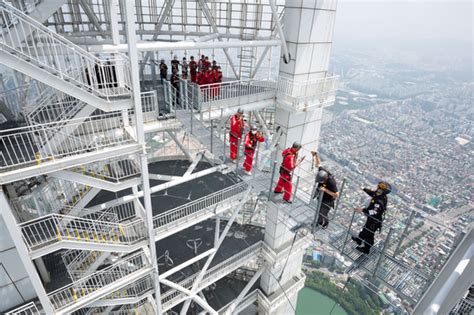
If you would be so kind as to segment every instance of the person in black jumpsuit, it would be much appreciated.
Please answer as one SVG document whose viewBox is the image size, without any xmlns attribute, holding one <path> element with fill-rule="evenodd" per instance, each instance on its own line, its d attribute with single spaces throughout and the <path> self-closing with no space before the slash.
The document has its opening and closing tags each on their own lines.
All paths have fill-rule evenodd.
<svg viewBox="0 0 474 315">
<path fill-rule="evenodd" d="M 374 240 L 375 232 L 381 229 L 384 216 L 387 206 L 387 195 L 391 192 L 391 188 L 389 184 L 385 182 L 379 182 L 376 191 L 366 188 L 362 188 L 368 195 L 372 197 L 369 205 L 364 208 L 356 208 L 355 211 L 360 213 L 364 213 L 367 217 L 366 222 L 362 230 L 357 237 L 352 237 L 352 240 L 356 242 L 359 246 L 355 248 L 361 252 L 367 254 L 369 253 L 371 248 L 374 244 Z"/>
<path fill-rule="evenodd" d="M 327 228 L 329 221 L 328 215 L 331 209 L 334 208 L 335 200 L 338 198 L 339 194 L 336 181 L 334 177 L 328 170 L 321 166 L 320 158 L 317 152 L 312 151 L 313 158 L 313 162 L 317 169 L 316 179 L 315 180 L 317 184 L 317 188 L 314 194 L 313 199 L 317 199 L 321 191 L 323 192 L 321 205 L 319 210 L 318 223 L 323 229 Z"/>
</svg>

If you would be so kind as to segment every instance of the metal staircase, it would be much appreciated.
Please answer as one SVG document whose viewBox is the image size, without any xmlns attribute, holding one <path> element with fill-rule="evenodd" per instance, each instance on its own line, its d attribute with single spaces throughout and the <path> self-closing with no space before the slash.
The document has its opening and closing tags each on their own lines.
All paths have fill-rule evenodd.
<svg viewBox="0 0 474 315">
<path fill-rule="evenodd" d="M 131 255 L 112 265 L 87 277 L 81 279 L 48 294 L 48 296 L 53 307 L 58 313 L 65 314 L 70 313 L 81 308 L 86 305 L 107 296 L 130 283 L 135 281 L 145 276 L 151 272 L 152 268 L 144 252 L 140 251 Z"/>
<path fill-rule="evenodd" d="M 17 9 L 26 14 L 30 17 L 42 23 L 46 21 L 50 17 L 59 9 L 60 9 L 63 4 L 67 3 L 67 0 L 49 0 L 45 1 L 35 0 L 3 0 Z M 12 33 L 13 31 L 18 37 L 20 43 L 24 41 L 32 33 L 28 33 L 28 29 L 21 28 L 21 24 L 16 24 L 13 20 L 9 25 Z"/>
<path fill-rule="evenodd" d="M 0 36 L 0 62 L 5 65 L 74 97 L 90 105 L 107 112 L 131 107 L 129 59 L 123 55 L 114 55 L 104 60 L 98 58 L 52 31 L 24 13 L 4 2 L 0 2 L 0 12 L 5 24 L 4 31 Z M 24 39 L 17 34 L 16 29 L 21 29 L 24 34 L 30 34 L 28 38 Z M 28 45 L 23 45 L 22 40 L 29 39 Z"/>
<path fill-rule="evenodd" d="M 85 165 L 69 170 L 64 170 L 52 173 L 51 176 L 71 181 L 96 188 L 109 191 L 116 192 L 139 184 L 141 180 L 141 169 L 137 163 L 138 158 L 134 155 L 127 157 L 112 158 L 107 160 Z"/>
</svg>

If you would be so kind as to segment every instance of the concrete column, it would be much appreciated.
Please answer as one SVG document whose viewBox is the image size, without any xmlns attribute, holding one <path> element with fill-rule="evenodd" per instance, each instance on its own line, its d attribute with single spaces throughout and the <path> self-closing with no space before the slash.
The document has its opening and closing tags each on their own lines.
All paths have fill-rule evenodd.
<svg viewBox="0 0 474 315">
<path fill-rule="evenodd" d="M 304 252 L 302 248 L 298 248 L 294 246 L 291 252 L 281 260 L 277 261 L 272 267 L 264 271 L 261 277 L 260 286 L 263 292 L 268 296 L 276 291 L 282 290 L 280 285 L 284 287 L 293 276 L 300 272 Z M 289 231 L 289 227 L 284 223 L 288 221 L 288 216 L 274 204 L 270 204 L 267 209 L 266 218 L 266 227 L 264 239 L 265 243 L 270 246 L 276 253 L 284 249 L 289 249 L 294 238 L 294 233 Z M 274 314 L 294 314 L 293 307 L 296 308 L 297 295 L 289 296 L 291 303 L 284 303 L 277 311 L 273 311 Z M 267 309 L 263 313 L 268 314 Z"/>
<path fill-rule="evenodd" d="M 282 57 L 280 63 L 279 77 L 300 86 L 309 81 L 325 78 L 327 74 L 331 49 L 336 10 L 336 1 L 298 0 L 286 0 L 284 18 L 284 34 L 287 42 L 290 58 L 287 64 Z M 277 105 L 275 117 L 275 125 L 280 127 L 283 132 L 280 142 L 280 147 L 289 147 L 293 142 L 297 141 L 301 143 L 306 151 L 301 151 L 300 156 L 318 148 L 321 123 L 322 119 L 322 108 L 316 104 L 308 104 L 307 110 L 296 110 L 291 99 L 285 96 L 277 97 Z M 281 289 L 280 285 L 284 287 L 292 277 L 301 271 L 304 248 L 293 247 L 285 266 L 286 257 L 278 262 L 261 276 L 260 287 L 268 295 Z M 285 213 L 275 205 L 269 204 L 267 208 L 265 237 L 264 242 L 277 252 L 290 247 L 295 234 L 289 231 L 289 227 L 284 223 L 289 221 Z M 289 297 L 292 305 L 285 303 L 277 310 L 271 312 L 275 314 L 294 314 L 293 307 L 296 307 L 297 293 Z M 263 311 L 268 314 L 268 309 Z"/>
<path fill-rule="evenodd" d="M 284 32 L 290 55 L 290 60 L 287 64 L 281 57 L 279 76 L 301 83 L 322 78 L 327 75 L 332 43 L 332 38 L 336 14 L 336 1 L 297 0 L 286 0 L 284 18 Z M 312 107 L 307 111 L 295 111 L 282 99 L 277 99 L 277 109 L 275 119 L 276 125 L 281 127 L 284 133 L 280 145 L 288 147 L 295 141 L 302 143 L 305 149 L 317 149 L 318 146 L 322 115 L 322 109 L 317 106 Z"/>
</svg>

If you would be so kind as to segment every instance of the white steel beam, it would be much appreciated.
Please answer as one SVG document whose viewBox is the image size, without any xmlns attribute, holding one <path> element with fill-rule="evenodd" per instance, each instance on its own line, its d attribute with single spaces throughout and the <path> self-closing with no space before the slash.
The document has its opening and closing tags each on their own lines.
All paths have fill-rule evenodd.
<svg viewBox="0 0 474 315">
<path fill-rule="evenodd" d="M 290 62 L 290 58 L 288 49 L 284 34 L 279 18 L 276 4 L 275 4 L 274 0 L 269 0 L 270 8 L 271 6 L 272 13 L 275 23 L 277 29 L 280 37 L 282 48 L 283 56 L 285 63 L 286 63 Z"/>
<path fill-rule="evenodd" d="M 43 311 L 47 314 L 53 314 L 54 312 L 53 308 L 50 302 L 44 287 L 33 263 L 29 256 L 28 250 L 23 240 L 22 234 L 18 226 L 7 198 L 1 187 L 0 188 L 0 211 L 5 223 L 5 225 L 15 246 L 17 251 L 34 289 L 43 307 Z"/>
<path fill-rule="evenodd" d="M 167 132 L 171 138 L 172 138 L 175 143 L 181 150 L 184 154 L 188 160 L 192 160 L 192 156 L 191 155 L 189 152 L 179 140 L 176 136 L 176 135 L 173 131 L 169 130 L 167 130 Z"/>
<path fill-rule="evenodd" d="M 244 203 L 242 202 L 235 208 L 233 213 L 222 233 L 219 238 L 218 243 L 213 247 L 217 250 L 209 256 L 205 264 L 196 278 L 194 282 L 191 290 L 192 294 L 196 294 L 199 288 L 200 284 L 219 248 L 223 242 L 238 213 L 239 213 L 241 208 Z M 183 306 L 181 310 L 180 315 L 186 315 L 191 302 L 190 300 L 187 300 Z"/>
<path fill-rule="evenodd" d="M 243 299 L 246 296 L 248 292 L 259 278 L 265 270 L 265 267 L 260 267 L 258 271 L 256 272 L 252 278 L 246 285 L 232 304 L 231 304 L 226 312 L 226 314 L 235 314 L 234 310 L 235 310 Z"/>
<path fill-rule="evenodd" d="M 176 290 L 180 291 L 189 296 L 189 298 L 187 301 L 191 302 L 191 298 L 194 300 L 202 307 L 208 312 L 213 315 L 218 315 L 218 313 L 205 301 L 199 296 L 195 293 L 194 294 L 189 290 L 170 281 L 166 279 L 165 279 L 161 281 L 164 285 L 168 286 Z"/>
<path fill-rule="evenodd" d="M 150 173 L 149 176 L 150 179 L 162 181 L 171 181 L 176 180 L 181 178 L 181 176 L 174 176 L 170 175 L 156 174 Z"/>
<path fill-rule="evenodd" d="M 183 177 L 191 175 L 193 171 L 194 171 L 198 164 L 201 160 L 204 154 L 204 152 L 199 152 L 195 157 L 193 161 L 184 174 Z"/>
<path fill-rule="evenodd" d="M 233 41 L 211 42 L 195 42 L 191 41 L 171 42 L 157 42 L 137 43 L 136 47 L 138 51 L 169 51 L 207 49 L 231 48 L 254 47 L 281 46 L 281 40 L 275 39 L 270 39 L 268 40 L 259 40 L 245 41 L 239 40 Z M 108 44 L 98 45 L 89 46 L 89 52 L 111 52 L 116 51 L 123 52 L 127 51 L 128 44 L 113 45 Z"/>
<path fill-rule="evenodd" d="M 138 55 L 136 33 L 136 17 L 135 2 L 122 0 L 123 7 L 125 8 L 125 15 L 128 50 L 128 54 L 130 61 L 130 67 L 132 83 L 132 88 L 135 113 L 137 139 L 143 150 L 140 154 L 140 161 L 142 172 L 142 185 L 145 210 L 146 210 L 146 224 L 147 228 L 151 263 L 153 272 L 154 285 L 157 307 L 157 313 L 161 315 L 162 312 L 160 287 L 158 281 L 159 272 L 158 268 L 155 241 L 155 235 L 153 223 L 153 217 L 150 186 L 148 174 L 148 167 L 145 135 L 143 123 L 143 114 L 141 100 Z"/>
<path fill-rule="evenodd" d="M 213 17 L 212 16 L 209 10 L 205 1 L 203 0 L 198 0 L 198 4 L 199 3 L 206 18 L 211 26 L 213 30 L 216 34 L 219 34 L 219 31 Z M 223 50 L 225 54 L 231 68 L 235 76 L 235 77 L 239 78 L 239 76 L 235 66 L 230 55 L 227 48 L 223 48 Z M 219 42 L 223 42 L 223 38 L 218 37 L 217 38 Z"/>
<path fill-rule="evenodd" d="M 189 260 L 163 273 L 159 276 L 160 281 L 179 271 L 188 266 L 193 264 L 198 261 L 212 254 L 216 251 L 215 248 L 213 248 Z"/>
</svg>

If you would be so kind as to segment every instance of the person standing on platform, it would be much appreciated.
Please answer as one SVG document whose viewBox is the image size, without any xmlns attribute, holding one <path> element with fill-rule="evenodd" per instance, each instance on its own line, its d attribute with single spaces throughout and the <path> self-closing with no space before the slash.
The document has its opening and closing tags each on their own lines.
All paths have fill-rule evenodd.
<svg viewBox="0 0 474 315">
<path fill-rule="evenodd" d="M 318 153 L 314 151 L 310 151 L 313 157 L 313 164 L 316 168 L 317 173 L 316 174 L 315 183 L 317 186 L 313 199 L 319 198 L 320 192 L 323 192 L 322 199 L 320 205 L 318 220 L 318 224 L 324 229 L 327 228 L 329 221 L 328 215 L 331 209 L 334 208 L 335 201 L 339 196 L 339 194 L 336 181 L 333 175 L 325 168 L 321 166 L 320 158 Z"/>
<path fill-rule="evenodd" d="M 191 56 L 190 58 L 189 67 L 191 79 L 191 82 L 196 83 L 197 70 L 198 66 L 197 62 L 194 60 L 194 56 Z"/>
<path fill-rule="evenodd" d="M 171 66 L 172 74 L 176 73 L 177 75 L 179 71 L 179 66 L 180 64 L 177 56 L 175 55 L 172 61 L 171 62 Z"/>
<path fill-rule="evenodd" d="M 217 70 L 218 66 L 216 60 L 213 60 L 212 63 L 212 70 Z"/>
<path fill-rule="evenodd" d="M 188 64 L 186 60 L 186 57 L 183 57 L 181 66 L 182 72 L 182 77 L 185 81 L 187 79 L 188 75 Z"/>
<path fill-rule="evenodd" d="M 240 140 L 245 126 L 244 121 L 244 112 L 240 107 L 237 111 L 237 113 L 230 118 L 230 131 L 229 135 L 230 149 L 230 158 L 233 163 L 236 163 L 239 138 Z"/>
<path fill-rule="evenodd" d="M 244 147 L 245 159 L 243 164 L 244 168 L 245 175 L 252 175 L 251 171 L 253 167 L 253 163 L 254 155 L 258 145 L 258 142 L 264 142 L 265 139 L 262 133 L 258 131 L 257 125 L 252 125 L 251 130 L 247 134 L 244 139 Z"/>
<path fill-rule="evenodd" d="M 163 80 L 167 80 L 167 74 L 168 68 L 164 60 L 165 59 L 161 59 L 160 66 L 159 64 L 160 76 L 162 86 L 163 84 Z"/>
<path fill-rule="evenodd" d="M 205 55 L 201 55 L 201 57 L 198 63 L 198 70 L 201 71 L 203 70 L 205 61 Z"/>
<path fill-rule="evenodd" d="M 377 230 L 381 230 L 387 207 L 388 200 L 387 196 L 391 191 L 391 185 L 382 181 L 378 183 L 376 190 L 372 190 L 368 188 L 363 188 L 364 192 L 371 196 L 371 200 L 368 206 L 364 208 L 360 207 L 355 209 L 356 212 L 365 214 L 367 218 L 366 222 L 362 230 L 357 237 L 352 236 L 352 240 L 356 242 L 359 246 L 355 249 L 365 254 L 369 254 L 371 248 L 374 244 L 375 233 Z"/>
<path fill-rule="evenodd" d="M 292 195 L 292 176 L 295 169 L 304 159 L 304 157 L 298 160 L 298 153 L 302 146 L 299 142 L 294 142 L 292 147 L 285 149 L 282 153 L 282 157 L 283 157 L 280 169 L 280 176 L 277 185 L 274 190 L 275 194 L 283 193 L 283 200 L 288 203 L 292 203 L 291 199 Z"/>
</svg>

